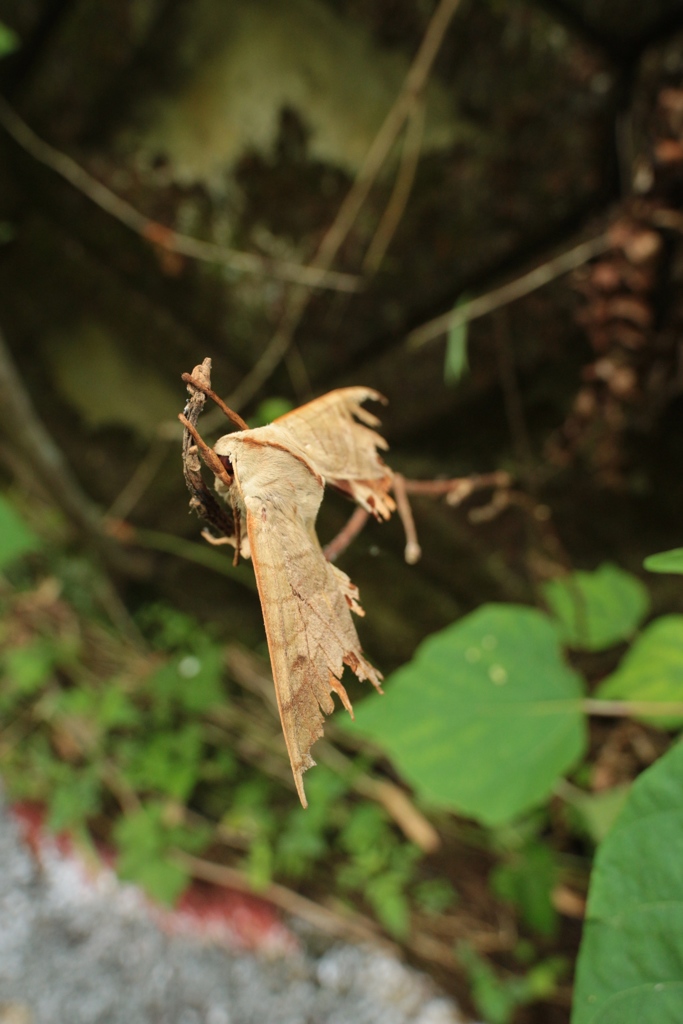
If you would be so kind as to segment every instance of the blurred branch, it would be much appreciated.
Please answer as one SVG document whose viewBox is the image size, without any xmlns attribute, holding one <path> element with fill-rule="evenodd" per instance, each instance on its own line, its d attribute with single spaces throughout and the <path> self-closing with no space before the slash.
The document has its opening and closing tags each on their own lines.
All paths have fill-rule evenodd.
<svg viewBox="0 0 683 1024">
<path fill-rule="evenodd" d="M 550 259 L 531 271 L 500 287 L 464 303 L 415 329 L 406 338 L 407 347 L 416 350 L 459 326 L 481 317 L 537 290 L 553 280 L 575 269 L 609 249 L 613 243 L 606 232 L 596 236 Z"/>
<path fill-rule="evenodd" d="M 243 873 L 237 869 L 200 858 L 177 849 L 173 855 L 174 860 L 195 878 L 256 896 L 279 907 L 287 913 L 302 918 L 321 931 L 354 941 L 370 941 L 381 944 L 383 948 L 396 952 L 397 947 L 383 938 L 380 928 L 370 919 L 353 911 L 335 912 L 279 884 L 271 883 L 264 888 L 256 890 Z"/>
<path fill-rule="evenodd" d="M 62 510 L 90 546 L 95 549 L 109 569 L 135 575 L 140 573 L 140 562 L 119 546 L 104 530 L 104 521 L 100 510 L 84 492 L 60 450 L 38 415 L 16 367 L 3 335 L 0 332 L 0 406 L 3 410 L 2 429 L 6 437 L 31 471 L 40 486 Z"/>
<path fill-rule="evenodd" d="M 325 288 L 346 292 L 356 292 L 362 284 L 361 279 L 355 275 L 263 257 L 256 254 L 243 252 L 181 234 L 145 216 L 91 175 L 73 159 L 42 140 L 19 116 L 4 98 L 0 97 L 0 123 L 20 147 L 34 159 L 51 169 L 99 207 L 135 233 L 158 248 L 194 259 L 226 265 L 239 272 L 258 274 L 301 284 L 311 288 Z"/>
<path fill-rule="evenodd" d="M 363 270 L 369 274 L 376 273 L 401 220 L 408 201 L 418 166 L 424 132 L 425 110 L 424 98 L 416 98 L 408 121 L 400 166 L 392 194 L 363 261 Z"/>
</svg>

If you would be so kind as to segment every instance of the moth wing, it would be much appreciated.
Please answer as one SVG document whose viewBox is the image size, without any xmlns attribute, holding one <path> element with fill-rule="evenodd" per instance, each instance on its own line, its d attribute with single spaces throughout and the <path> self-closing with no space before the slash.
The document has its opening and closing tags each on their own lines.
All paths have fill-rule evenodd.
<svg viewBox="0 0 683 1024">
<path fill-rule="evenodd" d="M 392 479 L 392 472 L 379 455 L 379 450 L 385 450 L 388 446 L 384 438 L 371 428 L 379 426 L 379 420 L 361 405 L 367 399 L 385 401 L 376 390 L 364 387 L 351 387 L 332 391 L 279 418 L 272 424 L 293 440 L 328 483 L 347 493 L 362 506 L 379 518 L 387 519 L 396 506 L 388 493 Z"/>
<path fill-rule="evenodd" d="M 368 679 L 379 689 L 381 676 L 364 657 L 350 611 L 362 612 L 357 602 L 358 592 L 346 575 L 326 561 L 313 527 L 322 496 L 323 487 L 299 459 L 284 450 L 263 446 L 245 468 L 243 457 L 234 459 L 234 469 L 246 511 L 246 523 L 268 643 L 281 722 L 299 797 L 306 807 L 302 775 L 314 762 L 309 752 L 314 742 L 323 734 L 324 713 L 333 712 L 332 690 L 351 713 L 351 705 L 340 679 L 347 664 L 361 680 Z"/>
</svg>

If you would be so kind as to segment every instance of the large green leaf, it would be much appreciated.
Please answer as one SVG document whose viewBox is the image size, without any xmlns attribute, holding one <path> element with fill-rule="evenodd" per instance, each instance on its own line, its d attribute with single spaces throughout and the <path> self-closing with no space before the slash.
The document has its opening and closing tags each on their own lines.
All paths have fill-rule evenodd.
<svg viewBox="0 0 683 1024">
<path fill-rule="evenodd" d="M 5 498 L 0 495 L 0 570 L 4 568 L 23 555 L 38 548 L 40 544 L 39 538 L 29 529 Z"/>
<path fill-rule="evenodd" d="M 683 814 L 683 745 L 678 744 L 636 781 L 624 809 L 615 826 L 599 848 L 592 876 L 584 935 L 579 956 L 572 1024 L 679 1024 L 683 1018 Z"/>
<path fill-rule="evenodd" d="M 683 574 L 683 548 L 678 548 L 652 555 L 645 559 L 644 566 L 649 571 L 660 573 L 670 573 Z"/>
<path fill-rule="evenodd" d="M 625 656 L 616 671 L 604 680 L 597 690 L 595 695 L 601 698 L 641 701 L 683 702 L 683 615 L 661 616 L 648 625 Z M 675 727 L 683 722 L 683 715 L 673 716 L 669 715 L 643 716 L 665 727 Z"/>
<path fill-rule="evenodd" d="M 356 727 L 385 749 L 403 775 L 427 801 L 462 812 L 492 826 L 504 823 L 547 798 L 559 776 L 581 756 L 585 745 L 585 725 L 581 707 L 581 685 L 578 677 L 563 663 L 556 625 L 539 611 L 515 605 L 487 605 L 427 640 L 420 646 L 414 659 L 388 679 L 386 697 L 369 697 L 357 710 Z"/>
<path fill-rule="evenodd" d="M 593 572 L 576 572 L 544 584 L 544 595 L 553 613 L 560 622 L 565 642 L 572 648 L 594 651 L 604 649 L 631 637 L 649 609 L 649 597 L 646 587 L 634 576 L 606 562 Z"/>
</svg>

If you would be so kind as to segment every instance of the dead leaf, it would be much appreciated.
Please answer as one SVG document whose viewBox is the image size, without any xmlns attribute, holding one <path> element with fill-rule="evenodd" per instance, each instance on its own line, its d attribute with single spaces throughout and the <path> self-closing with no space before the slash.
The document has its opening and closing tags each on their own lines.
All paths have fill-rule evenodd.
<svg viewBox="0 0 683 1024">
<path fill-rule="evenodd" d="M 358 591 L 346 574 L 326 560 L 314 528 L 326 483 L 342 491 L 378 519 L 387 519 L 396 506 L 389 493 L 393 474 L 377 453 L 388 445 L 373 429 L 379 421 L 360 404 L 368 399 L 381 400 L 381 395 L 367 387 L 338 389 L 280 417 L 270 425 L 229 434 L 217 440 L 212 456 L 219 459 L 216 488 L 231 507 L 235 523 L 235 542 L 241 554 L 253 560 L 266 631 L 279 710 L 297 790 L 303 806 L 307 806 L 302 779 L 304 772 L 315 763 L 309 753 L 314 742 L 323 735 L 324 713 L 333 712 L 333 691 L 352 715 L 352 707 L 341 679 L 346 664 L 360 680 L 369 679 L 379 692 L 382 675 L 364 658 L 351 613 L 364 614 L 358 600 Z"/>
</svg>

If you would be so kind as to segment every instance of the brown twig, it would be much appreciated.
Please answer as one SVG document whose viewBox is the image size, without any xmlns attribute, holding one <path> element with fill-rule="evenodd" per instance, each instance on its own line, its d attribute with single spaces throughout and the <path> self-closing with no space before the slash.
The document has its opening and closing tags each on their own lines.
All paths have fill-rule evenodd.
<svg viewBox="0 0 683 1024">
<path fill-rule="evenodd" d="M 200 391 L 214 402 L 227 418 L 231 421 L 243 431 L 249 429 L 248 425 L 244 419 L 227 405 L 223 401 L 203 380 L 187 373 L 181 375 L 183 381 Z"/>
<path fill-rule="evenodd" d="M 438 338 L 459 326 L 479 318 L 537 290 L 553 280 L 575 269 L 609 249 L 613 243 L 607 233 L 602 233 L 546 261 L 542 265 L 506 284 L 483 295 L 461 304 L 456 308 L 429 321 L 411 332 L 405 340 L 409 348 L 415 350 Z"/>
<path fill-rule="evenodd" d="M 307 921 L 321 931 L 354 941 L 370 941 L 396 953 L 397 947 L 383 938 L 380 928 L 370 919 L 356 912 L 348 911 L 343 915 L 306 898 L 282 885 L 271 883 L 264 888 L 256 890 L 243 873 L 237 869 L 206 860 L 180 850 L 174 850 L 173 859 L 194 877 L 212 883 L 256 896 L 277 906 L 287 913 Z"/>
<path fill-rule="evenodd" d="M 396 507 L 404 529 L 406 540 L 404 555 L 406 563 L 410 565 L 416 564 L 422 553 L 420 545 L 418 541 L 416 529 L 411 507 L 407 494 L 406 481 L 402 474 L 397 473 L 393 476 L 392 487 L 396 500 Z"/>
<path fill-rule="evenodd" d="M 343 551 L 350 545 L 357 535 L 361 532 L 369 517 L 369 513 L 364 509 L 358 505 L 341 531 L 322 549 L 325 557 L 329 562 L 334 562 Z"/>
<path fill-rule="evenodd" d="M 478 490 L 486 488 L 503 488 L 509 486 L 511 482 L 511 475 L 504 471 L 497 471 L 487 474 L 477 474 L 466 477 L 441 480 L 420 480 L 404 479 L 406 492 L 410 494 L 430 496 L 434 497 L 445 496 L 448 504 L 457 505 L 461 503 L 473 493 Z"/>
<path fill-rule="evenodd" d="M 401 220 L 407 204 L 414 181 L 419 161 L 424 131 L 425 105 L 423 98 L 416 98 L 407 125 L 401 161 L 392 194 L 363 260 L 363 270 L 368 274 L 374 274 L 379 268 Z"/>
<path fill-rule="evenodd" d="M 220 533 L 228 537 L 235 535 L 235 525 L 233 520 L 219 503 L 208 488 L 202 477 L 199 451 L 208 452 L 208 465 L 229 488 L 230 482 L 224 468 L 211 449 L 207 447 L 196 431 L 196 424 L 204 406 L 206 396 L 203 387 L 210 388 L 211 359 L 205 358 L 203 363 L 195 367 L 192 373 L 192 380 L 202 385 L 201 389 L 193 384 L 188 384 L 189 400 L 185 408 L 185 415 L 178 416 L 185 428 L 182 441 L 182 458 L 184 478 L 191 495 L 190 508 Z"/>
<path fill-rule="evenodd" d="M 591 698 L 586 698 L 580 701 L 580 707 L 586 714 L 604 717 L 662 716 L 683 716 L 683 701 L 635 700 L 603 700 Z"/>
<path fill-rule="evenodd" d="M 48 144 L 35 133 L 6 101 L 0 97 L 0 122 L 13 139 L 34 159 L 50 168 L 98 206 L 138 235 L 159 248 L 194 259 L 227 265 L 238 271 L 276 278 L 300 284 L 310 288 L 325 288 L 345 292 L 356 292 L 362 285 L 361 279 L 354 275 L 262 257 L 256 254 L 243 252 L 181 234 L 145 216 L 91 175 L 72 158 Z"/>
<path fill-rule="evenodd" d="M 503 489 L 509 487 L 512 479 L 507 472 L 497 471 L 492 473 L 445 480 L 410 480 L 399 474 L 394 474 L 392 488 L 396 498 L 397 508 L 406 536 L 405 559 L 408 564 L 415 564 L 421 556 L 421 552 L 411 507 L 408 498 L 409 494 L 421 495 L 433 497 L 445 497 L 448 504 L 455 506 L 460 504 L 476 491 L 487 488 Z M 362 508 L 357 507 L 343 528 L 323 549 L 326 558 L 333 562 L 343 553 L 365 526 L 369 516 Z"/>
</svg>

